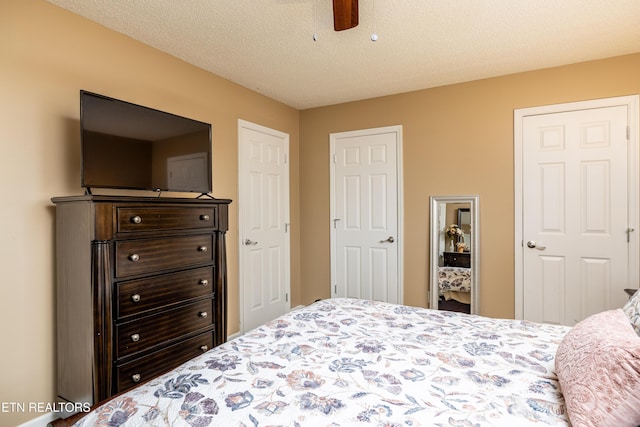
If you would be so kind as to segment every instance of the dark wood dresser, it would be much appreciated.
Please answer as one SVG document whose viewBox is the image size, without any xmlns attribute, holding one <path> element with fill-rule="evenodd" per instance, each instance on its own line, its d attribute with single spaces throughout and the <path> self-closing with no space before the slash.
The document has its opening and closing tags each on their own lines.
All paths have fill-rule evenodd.
<svg viewBox="0 0 640 427">
<path fill-rule="evenodd" d="M 459 267 L 470 268 L 470 252 L 443 252 L 443 262 L 444 266 L 451 267 Z"/>
<path fill-rule="evenodd" d="M 56 208 L 58 396 L 68 401 L 96 403 L 154 377 L 226 341 L 226 259 L 225 234 L 228 228 L 228 200 L 207 199 L 154 198 L 88 195 L 52 198 Z"/>
</svg>

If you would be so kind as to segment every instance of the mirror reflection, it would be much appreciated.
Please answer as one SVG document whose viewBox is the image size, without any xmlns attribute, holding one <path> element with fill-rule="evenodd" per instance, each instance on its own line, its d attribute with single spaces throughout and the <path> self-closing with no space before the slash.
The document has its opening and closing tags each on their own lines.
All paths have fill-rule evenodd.
<svg viewBox="0 0 640 427">
<path fill-rule="evenodd" d="M 431 201 L 431 260 L 430 307 L 436 309 L 463 312 L 473 314 L 477 313 L 478 289 L 477 253 L 478 243 L 478 196 L 432 196 Z"/>
</svg>

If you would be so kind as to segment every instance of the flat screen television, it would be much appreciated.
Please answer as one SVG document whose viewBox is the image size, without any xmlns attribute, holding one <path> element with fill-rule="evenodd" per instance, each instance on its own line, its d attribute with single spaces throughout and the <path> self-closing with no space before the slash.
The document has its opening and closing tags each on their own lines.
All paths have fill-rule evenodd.
<svg viewBox="0 0 640 427">
<path fill-rule="evenodd" d="M 176 192 L 212 193 L 212 149 L 210 124 L 82 90 L 80 96 L 81 155 L 82 162 L 81 175 L 82 186 L 91 194 L 91 188 L 127 189 Z"/>
</svg>

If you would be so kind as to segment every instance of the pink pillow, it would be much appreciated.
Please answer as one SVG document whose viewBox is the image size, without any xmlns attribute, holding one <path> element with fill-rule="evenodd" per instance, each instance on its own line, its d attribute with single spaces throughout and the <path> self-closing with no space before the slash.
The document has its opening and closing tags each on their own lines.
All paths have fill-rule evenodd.
<svg viewBox="0 0 640 427">
<path fill-rule="evenodd" d="M 602 312 L 591 316 L 575 325 L 563 339 L 557 350 L 555 362 L 556 371 L 564 397 L 569 417 L 573 427 L 622 427 L 626 426 L 633 427 L 640 425 L 640 338 L 635 332 L 626 316 L 621 309 Z"/>
</svg>

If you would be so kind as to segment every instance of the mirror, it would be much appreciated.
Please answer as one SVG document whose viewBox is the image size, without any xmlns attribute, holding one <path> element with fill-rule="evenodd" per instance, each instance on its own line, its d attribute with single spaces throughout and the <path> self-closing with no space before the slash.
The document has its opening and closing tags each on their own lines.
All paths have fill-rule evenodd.
<svg viewBox="0 0 640 427">
<path fill-rule="evenodd" d="M 429 300 L 430 308 L 443 310 L 458 311 L 474 314 L 478 314 L 479 302 L 479 273 L 478 269 L 479 229 L 479 196 L 474 195 L 466 196 L 431 196 L 430 201 L 430 274 Z"/>
</svg>

